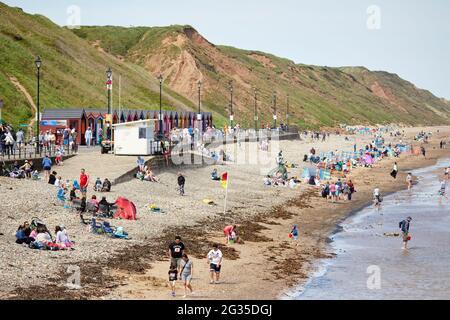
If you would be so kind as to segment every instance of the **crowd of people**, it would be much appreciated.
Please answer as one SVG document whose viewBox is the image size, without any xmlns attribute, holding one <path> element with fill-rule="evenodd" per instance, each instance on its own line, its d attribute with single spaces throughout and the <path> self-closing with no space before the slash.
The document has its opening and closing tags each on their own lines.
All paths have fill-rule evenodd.
<svg viewBox="0 0 450 320">
<path fill-rule="evenodd" d="M 46 225 L 37 219 L 33 219 L 31 224 L 27 221 L 18 227 L 16 234 L 16 243 L 26 246 L 32 249 L 45 250 L 53 250 L 51 251 L 74 249 L 74 242 L 70 240 L 68 233 L 64 225 L 59 225 L 55 227 L 55 237 L 53 238 L 51 233 L 48 229 Z"/>
</svg>

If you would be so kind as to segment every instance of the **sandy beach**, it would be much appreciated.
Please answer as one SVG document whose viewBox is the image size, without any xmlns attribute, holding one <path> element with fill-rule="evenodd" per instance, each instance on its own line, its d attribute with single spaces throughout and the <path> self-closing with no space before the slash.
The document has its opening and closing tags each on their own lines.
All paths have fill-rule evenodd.
<svg viewBox="0 0 450 320">
<path fill-rule="evenodd" d="M 440 150 L 438 144 L 444 137 L 448 142 L 450 127 L 408 128 L 403 142 L 411 144 L 414 135 L 423 130 L 434 134 L 430 144 L 425 145 L 428 152 L 427 158 L 404 153 L 397 160 L 401 173 L 395 181 L 389 175 L 395 159 L 386 159 L 375 164 L 373 168 L 357 168 L 346 177 L 353 180 L 357 191 L 352 202 L 331 203 L 319 196 L 319 189 L 302 184 L 298 189 L 263 186 L 262 168 L 248 164 L 212 166 L 187 170 L 173 169 L 157 173 L 162 182 L 158 184 L 135 180 L 114 186 L 112 194 L 106 194 L 110 202 L 119 196 L 125 196 L 134 202 L 138 209 L 138 221 L 113 221 L 112 225 L 124 227 L 132 239 L 128 241 L 112 239 L 90 233 L 80 223 L 77 214 L 58 205 L 56 199 L 56 189 L 42 181 L 37 182 L 0 178 L 1 209 L 0 244 L 0 281 L 3 285 L 0 294 L 0 298 L 31 299 L 172 299 L 167 284 L 168 261 L 166 248 L 176 235 L 182 236 L 189 255 L 193 257 L 194 265 L 193 287 L 196 293 L 188 299 L 203 299 L 260 300 L 281 298 L 292 286 L 305 283 L 318 258 L 333 258 L 326 246 L 338 222 L 356 210 L 365 206 L 371 201 L 373 189 L 377 186 L 386 194 L 406 187 L 405 178 L 408 170 L 434 164 L 438 158 L 450 156 L 450 149 Z M 53 232 L 55 225 L 64 224 L 75 243 L 75 251 L 37 251 L 15 244 L 14 234 L 18 225 L 39 216 Z M 352 151 L 354 142 L 361 147 L 372 140 L 372 136 L 350 135 L 347 142 L 344 135 L 332 137 L 325 142 L 295 141 L 280 141 L 286 162 L 299 164 L 299 169 L 289 169 L 290 176 L 301 176 L 304 156 L 312 146 L 320 152 L 339 150 Z M 240 225 L 240 233 L 246 244 L 225 246 L 222 282 L 216 285 L 209 285 L 206 255 L 214 242 L 224 244 L 222 229 L 233 222 Z M 217 182 L 211 181 L 210 174 L 214 167 L 220 172 L 228 171 L 230 178 L 227 215 L 223 214 L 224 191 Z M 69 276 L 66 272 L 69 266 L 80 267 L 82 290 L 68 290 L 65 285 Z M 66 161 L 61 171 L 63 179 L 76 179 L 75 172 L 85 166 L 76 157 Z M 176 175 L 179 170 L 186 176 L 186 197 L 179 197 L 176 190 Z M 288 235 L 292 224 L 298 224 L 300 231 L 299 246 L 289 240 Z M 145 207 L 153 202 L 164 210 L 165 214 L 154 214 Z M 184 294 L 179 282 L 176 300 Z M 398 143 L 398 139 L 386 136 L 386 142 Z M 216 205 L 206 205 L 203 199 L 212 199 Z"/>
</svg>

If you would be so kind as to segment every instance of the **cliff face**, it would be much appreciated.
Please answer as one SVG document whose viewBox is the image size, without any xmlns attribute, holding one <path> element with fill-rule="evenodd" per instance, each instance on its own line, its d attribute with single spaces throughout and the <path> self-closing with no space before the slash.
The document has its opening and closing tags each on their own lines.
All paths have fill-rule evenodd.
<svg viewBox="0 0 450 320">
<path fill-rule="evenodd" d="M 195 103 L 197 99 L 197 80 L 203 81 L 204 106 L 227 119 L 229 111 L 229 96 L 228 83 L 232 80 L 234 88 L 236 121 L 250 125 L 253 121 L 254 87 L 258 87 L 260 117 L 265 122 L 272 122 L 273 106 L 273 91 L 277 92 L 278 102 L 277 112 L 280 120 L 285 121 L 287 98 L 289 93 L 291 121 L 303 127 L 335 126 L 340 123 L 365 123 L 370 124 L 393 122 L 413 125 L 424 124 L 449 124 L 450 104 L 446 100 L 440 99 L 393 74 L 385 72 L 373 72 L 361 67 L 350 67 L 336 68 L 302 65 L 262 52 L 244 50 L 212 44 L 190 26 L 172 26 L 163 28 L 142 28 L 140 37 L 123 53 L 115 41 L 114 34 L 120 33 L 121 37 L 128 38 L 127 34 L 135 34 L 136 28 L 112 28 L 106 33 L 104 27 L 87 27 L 75 32 L 91 43 L 99 43 L 113 55 L 124 54 L 125 60 L 143 67 L 153 75 L 163 74 L 169 87 Z"/>
</svg>

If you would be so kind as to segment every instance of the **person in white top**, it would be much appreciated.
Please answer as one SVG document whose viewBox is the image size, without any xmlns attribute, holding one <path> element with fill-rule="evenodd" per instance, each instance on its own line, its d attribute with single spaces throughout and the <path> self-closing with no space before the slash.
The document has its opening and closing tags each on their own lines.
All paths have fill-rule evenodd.
<svg viewBox="0 0 450 320">
<path fill-rule="evenodd" d="M 62 187 L 62 181 L 60 180 L 62 180 L 60 176 L 59 175 L 55 181 L 54 185 L 59 188 L 61 185 Z"/>
<path fill-rule="evenodd" d="M 92 133 L 90 126 L 86 131 L 85 133 L 85 137 L 86 145 L 88 148 L 91 146 L 92 142 L 92 136 L 93 138 Z"/>
<path fill-rule="evenodd" d="M 215 244 L 212 250 L 208 253 L 207 257 L 208 263 L 210 266 L 210 283 L 213 284 L 218 284 L 220 279 L 221 268 L 223 259 L 223 255 L 217 244 Z"/>
<path fill-rule="evenodd" d="M 408 187 L 409 192 L 410 191 L 412 190 L 412 186 L 413 178 L 411 173 L 409 173 L 406 179 Z"/>
<path fill-rule="evenodd" d="M 393 172 L 392 170 L 391 175 L 395 180 L 397 178 L 398 172 L 398 165 L 396 161 L 393 168 Z"/>
<path fill-rule="evenodd" d="M 375 207 L 379 210 L 381 209 L 381 207 L 382 199 L 380 190 L 377 186 L 374 190 L 373 194 Z"/>
<path fill-rule="evenodd" d="M 61 247 L 59 248 L 70 248 L 74 245 L 73 244 L 70 239 L 64 225 L 60 225 L 55 228 L 56 238 L 55 242 Z"/>
</svg>

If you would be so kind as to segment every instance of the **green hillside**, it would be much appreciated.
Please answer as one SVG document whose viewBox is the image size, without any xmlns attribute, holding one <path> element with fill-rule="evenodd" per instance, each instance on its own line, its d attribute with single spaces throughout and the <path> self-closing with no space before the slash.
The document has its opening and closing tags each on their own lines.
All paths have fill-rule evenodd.
<svg viewBox="0 0 450 320">
<path fill-rule="evenodd" d="M 36 95 L 36 70 L 34 62 L 36 56 L 40 55 L 43 60 L 41 86 L 41 107 L 50 108 L 73 107 L 99 108 L 106 107 L 107 103 L 105 83 L 105 70 L 110 66 L 114 72 L 115 88 L 113 98 L 113 105 L 118 108 L 118 75 L 122 75 L 122 104 L 124 108 L 159 108 L 159 85 L 155 79 L 139 66 L 126 62 L 93 47 L 69 30 L 58 26 L 43 16 L 26 14 L 20 8 L 11 8 L 0 2 L 0 99 L 4 99 L 3 119 L 15 125 L 28 122 L 33 113 L 32 108 L 24 96 L 10 81 L 10 77 L 15 77 L 25 88 L 34 99 Z M 164 99 L 164 107 L 170 109 L 184 109 L 193 107 L 192 103 L 166 88 Z"/>
</svg>

